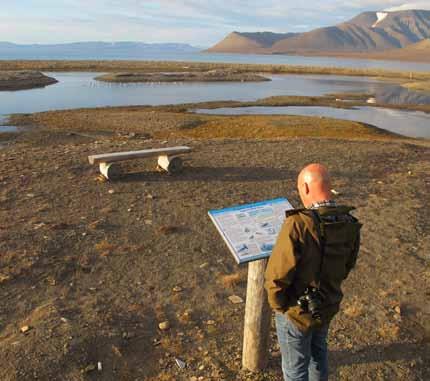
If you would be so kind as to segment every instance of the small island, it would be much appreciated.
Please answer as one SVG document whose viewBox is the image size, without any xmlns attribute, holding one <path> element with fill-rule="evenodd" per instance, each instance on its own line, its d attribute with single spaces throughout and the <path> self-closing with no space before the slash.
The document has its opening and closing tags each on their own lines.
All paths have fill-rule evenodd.
<svg viewBox="0 0 430 381">
<path fill-rule="evenodd" d="M 150 73 L 135 72 L 117 73 L 111 73 L 99 76 L 94 79 L 100 81 L 122 83 L 133 83 L 180 82 L 255 82 L 270 81 L 270 78 L 251 73 L 242 72 L 234 70 L 216 70 L 187 72 L 172 72 Z"/>
<path fill-rule="evenodd" d="M 0 91 L 9 91 L 29 89 L 44 87 L 58 82 L 57 80 L 51 77 L 47 76 L 40 72 L 36 71 L 0 71 Z"/>
</svg>

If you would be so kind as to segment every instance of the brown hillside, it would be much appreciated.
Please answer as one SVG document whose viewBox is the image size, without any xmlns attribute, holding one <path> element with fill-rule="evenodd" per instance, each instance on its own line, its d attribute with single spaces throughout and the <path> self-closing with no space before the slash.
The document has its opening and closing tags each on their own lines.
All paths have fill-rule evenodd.
<svg viewBox="0 0 430 381">
<path fill-rule="evenodd" d="M 266 53 L 308 53 L 339 52 L 368 52 L 402 48 L 430 37 L 430 11 L 420 10 L 413 10 L 409 11 L 389 12 L 365 12 L 347 22 L 334 26 L 322 28 L 299 34 L 288 34 L 284 35 L 266 33 L 266 39 L 260 37 L 265 33 L 233 33 L 208 51 L 215 52 Z"/>
<path fill-rule="evenodd" d="M 217 52 L 240 53 L 265 53 L 265 50 L 269 48 L 278 41 L 283 40 L 296 35 L 295 33 L 280 34 L 268 32 L 246 33 L 232 32 L 223 40 L 208 50 L 208 52 Z"/>
<path fill-rule="evenodd" d="M 249 38 L 245 37 L 240 34 L 236 32 L 232 32 L 223 40 L 208 50 L 208 52 L 215 52 L 238 53 L 242 53 L 261 52 L 264 50 L 264 46 L 260 43 Z"/>
<path fill-rule="evenodd" d="M 283 40 L 275 44 L 271 49 L 271 53 L 285 53 L 305 51 L 364 51 L 380 49 L 386 49 L 398 47 L 395 41 L 388 39 L 375 30 L 359 26 L 354 24 L 345 23 L 338 26 L 318 29 L 310 32 L 304 33 L 296 37 L 287 40 Z"/>
</svg>

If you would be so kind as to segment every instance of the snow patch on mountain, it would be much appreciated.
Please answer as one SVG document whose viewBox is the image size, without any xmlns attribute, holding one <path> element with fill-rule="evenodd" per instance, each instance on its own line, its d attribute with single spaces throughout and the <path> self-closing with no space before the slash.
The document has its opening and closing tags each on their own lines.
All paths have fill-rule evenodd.
<svg viewBox="0 0 430 381">
<path fill-rule="evenodd" d="M 378 12 L 376 13 L 377 17 L 377 21 L 372 25 L 372 28 L 374 28 L 382 21 L 388 16 L 388 13 L 384 12 Z"/>
</svg>

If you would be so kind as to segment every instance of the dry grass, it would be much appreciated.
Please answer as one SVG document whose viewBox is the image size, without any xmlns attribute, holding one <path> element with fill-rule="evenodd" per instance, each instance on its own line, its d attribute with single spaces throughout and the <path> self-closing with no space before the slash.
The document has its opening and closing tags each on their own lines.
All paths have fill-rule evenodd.
<svg viewBox="0 0 430 381">
<path fill-rule="evenodd" d="M 220 284 L 221 284 L 226 288 L 233 288 L 233 287 L 238 285 L 245 280 L 245 278 L 243 274 L 239 272 L 235 273 L 221 276 L 219 280 Z"/>
<path fill-rule="evenodd" d="M 147 381 L 176 381 L 176 376 L 165 372 L 162 372 L 157 375 L 158 376 L 148 378 Z"/>
<path fill-rule="evenodd" d="M 103 258 L 110 255 L 115 248 L 115 245 L 111 244 L 106 240 L 104 240 L 100 242 L 96 244 L 95 243 L 95 248 Z"/>
<path fill-rule="evenodd" d="M 338 99 L 349 100 L 364 101 L 368 101 L 366 100 L 374 96 L 374 94 L 368 93 L 359 93 L 349 92 L 345 92 L 343 93 L 331 93 L 326 96 L 328 97 L 332 97 Z"/>
<path fill-rule="evenodd" d="M 424 92 L 429 93 L 430 91 L 430 81 L 423 81 L 419 82 L 410 82 L 402 84 L 402 86 L 407 88 L 410 90 Z"/>
<path fill-rule="evenodd" d="M 97 251 L 101 251 L 112 250 L 116 247 L 115 246 L 111 244 L 106 240 L 104 240 L 99 243 L 95 244 L 95 248 Z"/>
<path fill-rule="evenodd" d="M 387 132 L 356 122 L 346 121 L 327 118 L 320 118 L 300 116 L 260 116 L 255 116 L 218 117 L 192 130 L 171 131 L 162 137 L 184 137 L 198 139 L 218 139 L 222 138 L 245 139 L 275 139 L 305 137 L 318 137 L 350 139 L 361 138 L 363 139 L 386 138 L 394 136 Z"/>
<path fill-rule="evenodd" d="M 169 332 L 165 333 L 164 332 L 164 336 L 160 339 L 160 347 L 164 349 L 168 352 L 173 354 L 180 355 L 184 353 L 184 349 L 183 345 L 178 338 Z"/>
<path fill-rule="evenodd" d="M 351 318 L 356 318 L 364 314 L 364 304 L 357 300 L 355 300 L 346 305 L 343 309 L 343 313 L 347 316 Z"/>
<path fill-rule="evenodd" d="M 105 219 L 101 219 L 94 221 L 88 225 L 88 228 L 92 230 L 96 230 L 101 228 L 103 226 L 104 220 Z"/>
<path fill-rule="evenodd" d="M 398 325 L 391 323 L 385 323 L 383 326 L 378 329 L 378 334 L 385 339 L 394 340 L 398 338 L 400 333 L 400 328 Z"/>
<path fill-rule="evenodd" d="M 234 70 L 213 70 L 209 71 L 202 71 L 178 73 L 174 74 L 156 73 L 110 73 L 96 77 L 95 79 L 100 81 L 122 83 L 157 82 L 230 82 L 234 81 L 249 82 L 257 82 L 270 81 L 267 77 L 245 72 L 238 72 Z"/>
<path fill-rule="evenodd" d="M 180 228 L 181 229 L 179 226 L 169 225 L 164 225 L 160 227 L 159 230 L 160 233 L 166 235 L 174 234 L 180 232 Z"/>
<path fill-rule="evenodd" d="M 228 116 L 206 115 L 187 113 L 187 109 L 206 107 L 220 107 L 220 102 L 211 103 L 156 107 L 122 107 L 60 111 L 14 116 L 11 121 L 16 125 L 32 125 L 43 126 L 49 129 L 49 136 L 56 132 L 65 131 L 77 131 L 110 133 L 115 135 L 121 132 L 133 132 L 139 135 L 148 134 L 154 139 L 167 140 L 171 138 L 212 139 L 236 138 L 243 139 L 284 139 L 300 137 L 319 137 L 349 139 L 373 139 L 381 138 L 385 139 L 394 138 L 394 134 L 356 122 L 319 117 L 275 115 L 250 115 Z M 264 99 L 251 104 L 256 105 L 331 105 L 333 99 L 313 97 L 277 97 Z M 233 102 L 234 107 L 247 105 L 250 103 Z M 183 128 L 184 125 L 190 125 L 190 128 Z"/>
<path fill-rule="evenodd" d="M 178 314 L 177 318 L 180 323 L 185 325 L 193 321 L 192 315 L 192 311 L 190 310 L 188 310 L 181 314 Z"/>
</svg>

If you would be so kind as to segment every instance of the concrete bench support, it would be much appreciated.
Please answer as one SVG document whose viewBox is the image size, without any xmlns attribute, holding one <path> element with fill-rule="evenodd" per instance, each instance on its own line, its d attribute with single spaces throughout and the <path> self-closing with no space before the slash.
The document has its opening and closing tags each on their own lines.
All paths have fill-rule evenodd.
<svg viewBox="0 0 430 381">
<path fill-rule="evenodd" d="M 100 172 L 106 179 L 113 180 L 120 178 L 122 174 L 122 170 L 119 164 L 113 163 L 101 163 L 100 162 L 99 167 Z"/>
<path fill-rule="evenodd" d="M 158 159 L 158 167 L 172 174 L 181 172 L 183 168 L 183 162 L 181 158 L 177 156 L 159 156 Z"/>
</svg>

